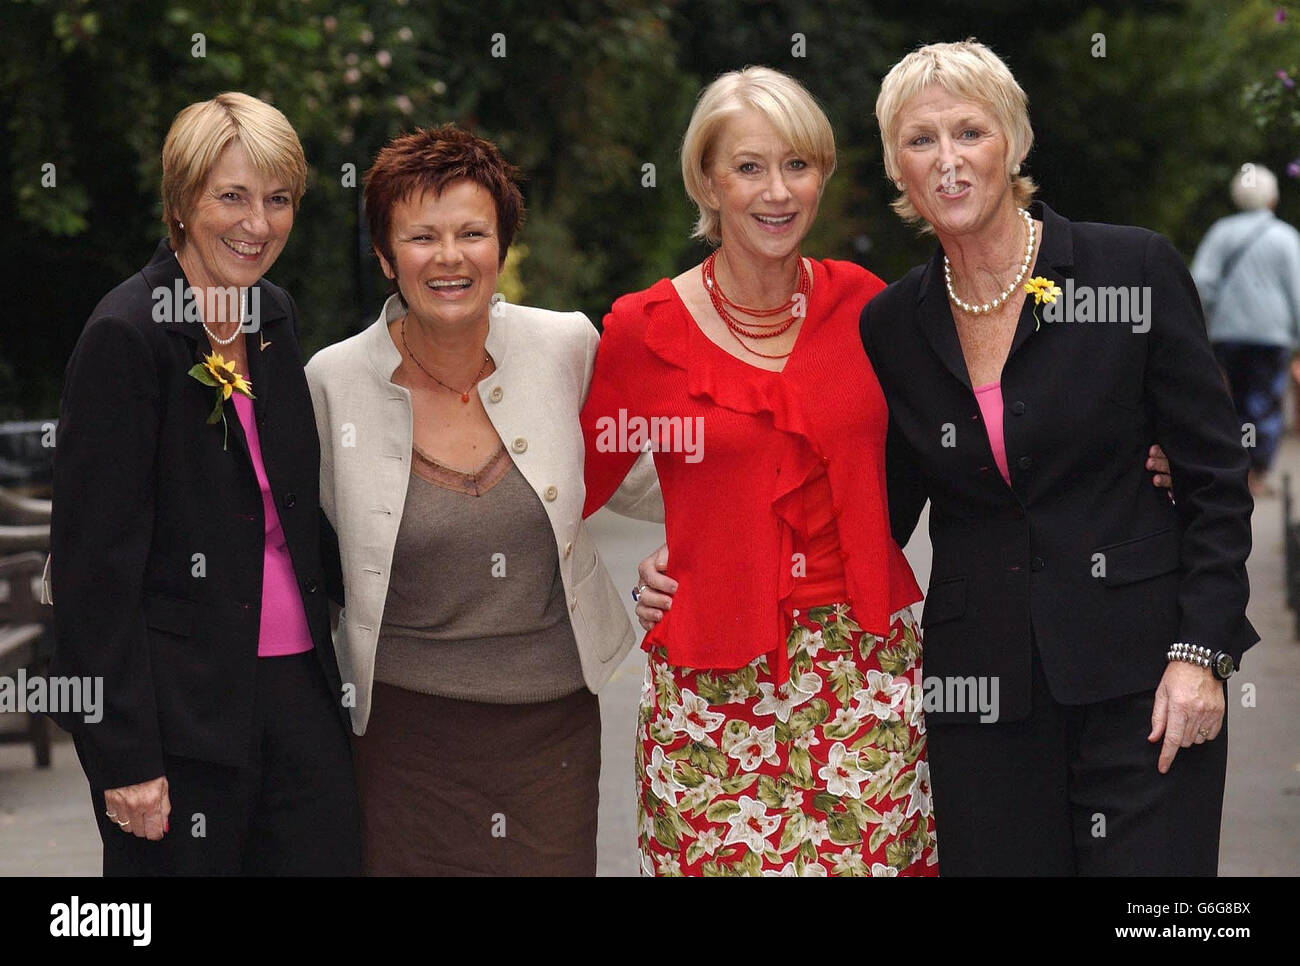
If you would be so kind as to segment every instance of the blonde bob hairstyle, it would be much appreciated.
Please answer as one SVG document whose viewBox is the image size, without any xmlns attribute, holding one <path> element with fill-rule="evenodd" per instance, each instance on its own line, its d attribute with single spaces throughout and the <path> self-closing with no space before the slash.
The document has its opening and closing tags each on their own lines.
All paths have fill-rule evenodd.
<svg viewBox="0 0 1300 966">
<path fill-rule="evenodd" d="M 283 179 L 290 192 L 295 212 L 305 191 L 307 169 L 303 149 L 294 130 L 282 112 L 263 101 L 241 92 L 225 92 L 208 101 L 191 104 L 177 114 L 166 137 L 162 154 L 162 188 L 163 218 L 173 250 L 179 250 L 185 244 L 186 234 L 181 224 L 198 199 L 210 173 L 224 150 L 235 140 L 242 144 L 256 170 L 268 178 Z"/>
<path fill-rule="evenodd" d="M 820 172 L 822 189 L 834 171 L 836 162 L 834 135 L 828 119 L 809 92 L 793 78 L 767 67 L 747 67 L 742 70 L 722 74 L 702 92 L 690 119 L 681 148 L 682 175 L 687 193 L 698 209 L 699 215 L 692 237 L 699 237 L 714 245 L 721 243 L 719 211 L 706 202 L 708 171 L 714 159 L 712 155 L 720 133 L 728 121 L 750 110 L 759 112 L 793 149 Z"/>
<path fill-rule="evenodd" d="M 884 164 L 887 176 L 895 183 L 901 178 L 899 137 L 908 103 L 933 83 L 955 97 L 978 103 L 991 113 L 1006 142 L 1004 164 L 1016 206 L 1025 208 L 1038 188 L 1030 177 L 1012 172 L 1032 148 L 1033 134 L 1029 119 L 1027 96 L 1003 61 L 991 49 L 971 38 L 961 42 L 926 45 L 909 54 L 891 68 L 882 83 L 875 110 L 881 133 Z M 922 233 L 932 231 L 903 192 L 890 205 L 904 221 L 921 224 Z"/>
</svg>

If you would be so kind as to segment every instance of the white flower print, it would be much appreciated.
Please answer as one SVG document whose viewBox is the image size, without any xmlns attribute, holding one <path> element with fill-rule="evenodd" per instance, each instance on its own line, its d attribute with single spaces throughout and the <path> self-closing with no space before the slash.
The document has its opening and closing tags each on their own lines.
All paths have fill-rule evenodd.
<svg viewBox="0 0 1300 966">
<path fill-rule="evenodd" d="M 656 871 L 658 876 L 664 876 L 681 877 L 683 874 L 680 865 L 680 861 L 678 856 L 674 854 L 655 855 Z"/>
<path fill-rule="evenodd" d="M 652 751 L 651 760 L 646 767 L 646 774 L 650 781 L 651 789 L 655 796 L 676 808 L 678 804 L 677 792 L 686 790 L 673 773 L 675 763 L 665 756 L 662 746 L 656 745 Z"/>
<path fill-rule="evenodd" d="M 870 870 L 871 877 L 898 877 L 898 868 L 880 863 L 873 863 Z"/>
<path fill-rule="evenodd" d="M 856 664 L 852 658 L 843 654 L 839 654 L 833 659 L 827 669 L 828 676 L 837 674 L 843 676 L 849 676 L 856 668 Z"/>
<path fill-rule="evenodd" d="M 723 845 L 723 841 L 719 831 L 715 828 L 709 828 L 698 836 L 697 841 L 698 846 L 706 855 L 712 855 Z"/>
<path fill-rule="evenodd" d="M 780 870 L 768 869 L 764 871 L 764 876 L 775 877 L 799 877 L 800 873 L 796 870 L 796 864 L 792 861 L 783 866 Z M 827 877 L 828 873 L 825 868 L 816 862 L 806 862 L 801 877 Z"/>
<path fill-rule="evenodd" d="M 802 810 L 804 802 L 804 790 L 793 787 L 786 791 L 781 804 L 781 809 L 789 811 L 797 811 Z"/>
<path fill-rule="evenodd" d="M 870 714 L 882 721 L 901 720 L 902 706 L 910 688 L 909 682 L 904 679 L 895 680 L 893 676 L 873 669 L 867 672 L 867 688 L 854 693 L 854 700 L 858 702 L 859 710 L 864 716 Z"/>
<path fill-rule="evenodd" d="M 815 846 L 819 847 L 829 839 L 828 821 L 822 820 L 811 821 L 806 824 L 805 837 L 805 841 L 811 842 Z"/>
<path fill-rule="evenodd" d="M 817 655 L 824 646 L 823 635 L 823 631 L 819 629 L 807 635 L 802 643 L 809 657 L 816 658 Z"/>
<path fill-rule="evenodd" d="M 813 745 L 818 745 L 822 742 L 815 735 L 815 729 L 810 729 L 801 735 L 794 737 L 793 742 L 794 747 L 804 750 L 809 750 Z"/>
<path fill-rule="evenodd" d="M 722 794 L 724 790 L 721 779 L 710 773 L 705 773 L 702 782 L 698 787 L 703 790 L 706 801 L 710 801 Z"/>
<path fill-rule="evenodd" d="M 654 680 L 657 685 L 668 687 L 672 685 L 674 679 L 673 672 L 670 666 L 666 664 L 654 664 Z"/>
<path fill-rule="evenodd" d="M 898 806 L 886 813 L 882 814 L 881 819 L 880 828 L 884 830 L 887 837 L 892 837 L 897 835 L 905 819 L 901 806 Z"/>
<path fill-rule="evenodd" d="M 774 714 L 782 722 L 788 722 L 793 709 L 812 698 L 820 690 L 821 680 L 814 672 L 801 675 L 797 683 L 793 682 L 777 687 L 769 682 L 759 682 L 758 687 L 763 696 L 753 709 L 756 715 Z"/>
<path fill-rule="evenodd" d="M 748 735 L 738 741 L 727 753 L 731 757 L 738 759 L 741 769 L 745 771 L 753 771 L 764 761 L 774 765 L 778 763 L 776 752 L 775 725 L 761 730 L 751 724 Z"/>
<path fill-rule="evenodd" d="M 838 875 L 866 874 L 868 870 L 860 853 L 852 849 L 846 848 L 837 855 L 834 859 L 832 871 Z"/>
<path fill-rule="evenodd" d="M 918 812 L 924 817 L 928 817 L 931 813 L 932 807 L 932 799 L 928 761 L 918 761 L 915 765 L 915 777 L 911 789 L 905 817 L 909 817 Z"/>
<path fill-rule="evenodd" d="M 872 776 L 860 768 L 860 760 L 857 752 L 848 752 L 843 742 L 837 742 L 831 747 L 828 757 L 828 763 L 819 769 L 818 777 L 826 781 L 826 791 L 832 795 L 859 798 L 861 794 L 860 783 Z"/>
<path fill-rule="evenodd" d="M 672 716 L 668 724 L 676 734 L 686 733 L 693 741 L 713 743 L 706 734 L 719 728 L 725 720 L 725 715 L 709 711 L 709 704 L 705 699 L 687 688 L 682 688 L 681 693 L 681 702 L 668 705 L 667 711 Z"/>
<path fill-rule="evenodd" d="M 858 730 L 862 721 L 862 714 L 850 706 L 842 706 L 835 714 L 825 728 L 849 734 Z"/>
<path fill-rule="evenodd" d="M 689 788 L 682 796 L 678 805 L 679 809 L 684 810 L 695 809 L 709 801 L 703 783 L 692 788 Z"/>
<path fill-rule="evenodd" d="M 741 810 L 727 820 L 730 826 L 724 845 L 743 843 L 754 852 L 760 854 L 770 848 L 770 844 L 766 841 L 766 836 L 772 834 L 780 825 L 781 817 L 767 814 L 767 806 L 745 794 L 736 801 Z"/>
</svg>

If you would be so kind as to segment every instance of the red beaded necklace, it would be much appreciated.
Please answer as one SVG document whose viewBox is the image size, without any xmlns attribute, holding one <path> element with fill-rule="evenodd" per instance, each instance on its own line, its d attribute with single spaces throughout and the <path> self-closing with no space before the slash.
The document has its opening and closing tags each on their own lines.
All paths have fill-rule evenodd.
<svg viewBox="0 0 1300 966">
<path fill-rule="evenodd" d="M 792 327 L 795 321 L 805 315 L 797 306 L 801 301 L 805 310 L 811 287 L 811 279 L 802 258 L 799 259 L 799 279 L 796 293 L 784 303 L 775 307 L 762 309 L 743 306 L 725 295 L 716 277 L 715 263 L 718 252 L 714 251 L 704 261 L 701 267 L 705 288 L 715 309 L 736 341 L 749 353 L 763 358 L 780 359 L 788 357 L 794 349 L 778 354 L 762 353 L 750 347 L 740 338 L 762 339 L 778 337 Z M 730 309 L 758 318 L 769 318 L 790 311 L 790 316 L 778 321 L 761 323 L 737 318 Z"/>
</svg>

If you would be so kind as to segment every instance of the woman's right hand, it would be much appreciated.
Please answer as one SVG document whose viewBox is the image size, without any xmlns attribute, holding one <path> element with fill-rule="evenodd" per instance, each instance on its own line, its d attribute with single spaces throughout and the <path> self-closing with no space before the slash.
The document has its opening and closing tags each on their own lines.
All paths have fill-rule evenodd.
<svg viewBox="0 0 1300 966">
<path fill-rule="evenodd" d="M 151 781 L 104 791 L 106 815 L 125 833 L 155 841 L 161 840 L 169 827 L 170 804 L 167 779 L 162 776 Z"/>
<path fill-rule="evenodd" d="M 668 548 L 666 544 L 640 562 L 638 569 L 641 589 L 635 611 L 641 625 L 648 632 L 663 618 L 665 612 L 671 608 L 673 594 L 677 591 L 678 583 L 666 574 L 668 559 Z"/>
</svg>

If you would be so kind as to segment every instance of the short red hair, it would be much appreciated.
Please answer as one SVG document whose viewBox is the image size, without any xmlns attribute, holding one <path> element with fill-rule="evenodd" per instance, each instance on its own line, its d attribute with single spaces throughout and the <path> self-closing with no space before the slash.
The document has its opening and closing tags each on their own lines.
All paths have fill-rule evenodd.
<svg viewBox="0 0 1300 966">
<path fill-rule="evenodd" d="M 450 123 L 434 128 L 424 128 L 396 136 L 379 152 L 364 178 L 364 199 L 371 241 L 390 263 L 395 263 L 391 238 L 392 212 L 398 203 L 431 191 L 436 197 L 451 183 L 464 179 L 480 185 L 492 196 L 496 208 L 500 263 L 504 264 L 508 249 L 523 219 L 524 207 L 518 184 L 519 170 L 505 160 L 495 144 Z"/>
</svg>

